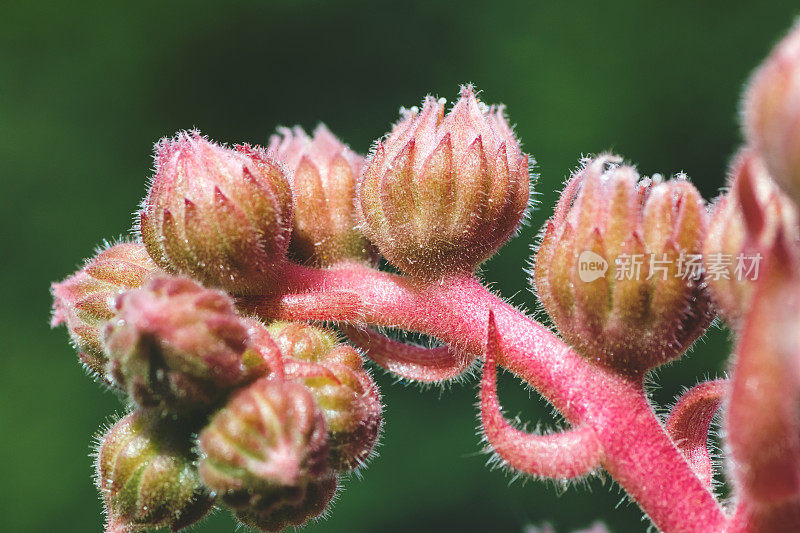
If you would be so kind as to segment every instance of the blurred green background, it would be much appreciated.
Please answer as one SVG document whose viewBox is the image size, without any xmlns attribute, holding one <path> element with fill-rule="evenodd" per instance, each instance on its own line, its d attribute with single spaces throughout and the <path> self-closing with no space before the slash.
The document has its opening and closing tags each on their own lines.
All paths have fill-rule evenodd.
<svg viewBox="0 0 800 533">
<path fill-rule="evenodd" d="M 0 234 L 3 238 L 0 391 L 0 530 L 12 532 L 101 531 L 101 508 L 91 481 L 89 449 L 92 434 L 121 404 L 84 377 L 62 329 L 48 330 L 49 283 L 72 272 L 100 240 L 126 234 L 152 165 L 151 145 L 161 137 L 194 125 L 217 141 L 263 143 L 276 125 L 326 123 L 355 149 L 365 151 L 395 118 L 398 107 L 416 104 L 428 92 L 454 99 L 460 82 L 474 81 L 487 102 L 504 101 L 523 141 L 538 161 L 540 204 L 524 233 L 487 266 L 486 275 L 504 295 L 529 308 L 535 307 L 523 271 L 535 233 L 550 212 L 556 191 L 581 154 L 613 149 L 639 164 L 643 173 L 686 171 L 710 199 L 722 183 L 727 162 L 740 140 L 736 115 L 741 89 L 749 73 L 800 11 L 794 1 L 553 2 L 311 1 L 48 2 L 31 0 L 4 3 L 0 17 Z M 529 524 L 550 521 L 563 532 L 601 517 L 616 532 L 645 531 L 639 512 L 609 480 L 596 479 L 564 491 L 547 482 L 513 482 L 501 471 L 486 469 L 476 430 L 475 380 L 442 391 L 398 384 L 380 375 L 386 402 L 386 429 L 379 457 L 360 479 L 350 479 L 330 518 L 307 531 L 521 531 Z M 715 327 L 692 354 L 657 375 L 654 400 L 667 405 L 684 384 L 723 372 L 729 333 Z M 507 375 L 500 391 L 508 413 L 552 425 L 550 409 Z M 235 525 L 225 513 L 218 513 L 197 531 L 232 531 Z"/>
</svg>

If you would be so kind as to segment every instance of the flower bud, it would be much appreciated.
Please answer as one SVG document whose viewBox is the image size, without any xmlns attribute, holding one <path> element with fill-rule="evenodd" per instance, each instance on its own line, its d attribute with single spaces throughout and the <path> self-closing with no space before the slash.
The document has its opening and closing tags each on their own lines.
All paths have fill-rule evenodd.
<svg viewBox="0 0 800 533">
<path fill-rule="evenodd" d="M 755 283 L 760 273 L 764 252 L 773 248 L 776 239 L 784 239 L 783 247 L 796 256 L 799 244 L 798 216 L 796 207 L 771 179 L 757 153 L 749 147 L 741 151 L 734 160 L 729 180 L 729 192 L 716 201 L 704 246 L 704 255 L 707 272 L 706 278 L 716 307 L 730 324 L 736 328 L 750 308 L 751 297 Z"/>
<path fill-rule="evenodd" d="M 205 410 L 216 406 L 231 389 L 268 372 L 262 360 L 249 351 L 248 325 L 236 314 L 231 298 L 221 291 L 205 288 L 186 278 L 165 276 L 153 279 L 142 288 L 124 293 L 116 300 L 116 316 L 106 325 L 105 344 L 109 359 L 109 377 L 143 407 L 160 407 L 170 412 L 181 413 Z"/>
<path fill-rule="evenodd" d="M 277 530 L 290 525 L 299 525 L 323 512 L 335 492 L 336 479 L 328 467 L 328 442 L 324 419 L 311 394 L 300 384 L 276 379 L 262 378 L 236 393 L 222 409 L 214 415 L 198 438 L 201 451 L 200 474 L 205 484 L 218 493 L 226 505 L 230 506 L 244 523 L 265 530 Z"/>
<path fill-rule="evenodd" d="M 489 107 L 477 100 L 471 86 L 462 87 L 460 99 L 445 117 L 443 102 L 427 96 L 421 110 L 406 111 L 384 141 L 378 143 L 369 158 L 359 189 L 359 201 L 367 235 L 389 261 L 408 274 L 431 277 L 454 271 L 471 271 L 488 258 L 510 238 L 519 226 L 526 209 L 529 195 L 528 156 L 522 153 L 518 142 L 507 122 L 502 105 Z"/>
<path fill-rule="evenodd" d="M 355 208 L 355 194 L 356 182 L 364 162 L 363 157 L 353 152 L 337 138 L 323 125 L 318 125 L 311 139 L 299 125 L 291 129 L 281 128 L 278 135 L 271 136 L 268 151 L 277 160 L 283 163 L 290 172 L 293 194 L 293 206 L 294 220 L 290 248 L 291 255 L 296 261 L 325 267 L 347 260 L 373 262 L 376 258 L 376 251 L 359 229 Z"/>
<path fill-rule="evenodd" d="M 767 59 L 752 77 L 745 97 L 744 108 L 744 117 L 746 136 L 763 157 L 769 173 L 792 199 L 796 205 L 800 205 L 800 23 L 798 23 L 776 47 Z"/>
<path fill-rule="evenodd" d="M 117 295 L 127 290 L 139 287 L 147 280 L 157 273 L 158 269 L 146 252 L 143 245 L 136 243 L 120 243 L 106 248 L 88 261 L 83 268 L 62 282 L 53 284 L 51 290 L 54 300 L 51 326 L 56 326 L 65 323 L 74 344 L 78 350 L 80 359 L 91 374 L 99 379 L 105 379 L 107 358 L 104 351 L 102 341 L 102 326 L 114 315 L 113 304 Z"/>
<path fill-rule="evenodd" d="M 382 427 L 382 404 L 377 386 L 363 367 L 361 356 L 350 346 L 338 344 L 336 337 L 332 333 L 304 323 L 277 322 L 267 327 L 285 358 L 287 377 L 302 383 L 311 391 L 325 418 L 331 447 L 331 466 L 338 470 L 349 470 L 366 463 L 373 451 Z"/>
<path fill-rule="evenodd" d="M 624 370 L 641 371 L 664 363 L 681 355 L 708 326 L 712 318 L 708 298 L 703 288 L 700 250 L 705 232 L 707 215 L 703 201 L 696 189 L 683 177 L 662 182 L 659 178 L 640 180 L 635 168 L 618 165 L 620 159 L 610 156 L 602 156 L 590 161 L 569 181 L 552 218 L 548 221 L 536 259 L 535 277 L 538 295 L 563 337 L 585 357 Z"/>
<path fill-rule="evenodd" d="M 117 422 L 100 440 L 96 458 L 96 482 L 105 503 L 108 521 L 108 531 L 131 532 L 166 527 L 176 531 L 197 522 L 209 512 L 214 500 L 201 482 L 197 471 L 189 433 L 184 434 L 173 424 L 136 411 Z"/>
<path fill-rule="evenodd" d="M 217 286 L 236 294 L 249 294 L 269 289 L 285 259 L 292 223 L 290 186 L 279 165 L 266 155 L 262 149 L 242 146 L 234 150 L 209 141 L 197 132 L 181 132 L 173 139 L 162 140 L 156 147 L 156 172 L 152 185 L 139 214 L 142 239 L 154 261 L 170 272 L 186 274 L 209 286 Z"/>
</svg>

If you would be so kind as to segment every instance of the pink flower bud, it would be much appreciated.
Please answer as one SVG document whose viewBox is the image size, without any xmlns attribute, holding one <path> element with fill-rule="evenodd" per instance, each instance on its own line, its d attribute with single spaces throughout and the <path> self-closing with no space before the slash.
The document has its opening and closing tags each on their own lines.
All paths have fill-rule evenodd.
<svg viewBox="0 0 800 533">
<path fill-rule="evenodd" d="M 747 148 L 741 151 L 734 160 L 729 181 L 730 190 L 716 202 L 704 246 L 704 255 L 709 273 L 706 277 L 715 303 L 719 311 L 730 324 L 737 327 L 749 309 L 753 288 L 761 270 L 761 264 L 765 251 L 772 249 L 776 239 L 784 239 L 783 246 L 796 256 L 800 245 L 800 233 L 796 206 L 789 199 L 776 185 L 767 172 L 762 161 L 754 150 Z M 724 271 L 717 271 L 713 263 L 725 260 L 727 267 Z"/>
<path fill-rule="evenodd" d="M 159 271 L 141 244 L 135 243 L 121 243 L 106 248 L 93 258 L 89 260 L 83 268 L 62 282 L 53 284 L 51 290 L 54 299 L 52 321 L 52 327 L 65 323 L 74 344 L 78 350 L 80 359 L 92 375 L 105 380 L 107 358 L 104 351 L 102 341 L 102 332 L 104 324 L 114 316 L 114 300 L 118 294 L 130 289 L 139 287 Z"/>
<path fill-rule="evenodd" d="M 107 531 L 132 532 L 167 527 L 175 531 L 191 525 L 203 518 L 212 509 L 213 499 L 201 482 L 196 467 L 196 461 L 189 432 L 184 433 L 174 424 L 136 411 L 123 418 L 107 431 L 100 440 L 96 458 L 96 482 L 105 503 L 108 522 Z"/>
<path fill-rule="evenodd" d="M 268 372 L 263 360 L 249 353 L 248 325 L 236 313 L 231 298 L 221 291 L 204 288 L 192 280 L 176 277 L 158 277 L 139 289 L 126 292 L 117 298 L 115 318 L 106 325 L 105 346 L 110 359 L 108 366 L 110 378 L 143 407 L 160 407 L 172 412 L 186 412 L 209 409 L 221 402 L 230 390 Z"/>
<path fill-rule="evenodd" d="M 751 79 L 745 99 L 744 108 L 745 131 L 749 142 L 753 144 L 763 157 L 769 172 L 779 185 L 786 191 L 796 204 L 800 203 L 800 24 L 796 24 L 790 32 L 777 46 Z"/>
<path fill-rule="evenodd" d="M 431 97 L 425 98 L 422 110 L 405 111 L 401 119 L 384 140 L 378 143 L 369 158 L 359 189 L 359 201 L 367 235 L 390 262 L 409 274 L 430 277 L 456 271 L 471 271 L 503 245 L 518 228 L 526 209 L 529 195 L 528 156 L 522 153 L 519 144 L 504 115 L 504 107 L 489 107 L 478 101 L 471 86 L 462 87 L 460 98 L 448 115 L 444 114 L 444 103 Z"/>
<path fill-rule="evenodd" d="M 291 188 L 279 165 L 266 155 L 262 149 L 243 146 L 236 150 L 221 146 L 209 141 L 197 132 L 181 132 L 173 139 L 164 139 L 156 147 L 156 173 L 140 214 L 141 235 L 149 253 L 158 264 L 171 272 L 187 274 L 207 285 L 224 288 L 236 294 L 248 294 L 269 289 L 285 259 L 292 223 Z"/>
<path fill-rule="evenodd" d="M 335 493 L 336 479 L 328 467 L 328 442 L 324 418 L 311 394 L 300 384 L 275 379 L 262 378 L 236 393 L 223 409 L 214 415 L 199 437 L 201 452 L 200 473 L 205 484 L 219 494 L 224 503 L 232 508 L 244 523 L 267 531 L 280 530 L 289 526 L 297 526 L 322 513 Z"/>
<path fill-rule="evenodd" d="M 304 384 L 311 391 L 325 418 L 331 445 L 331 466 L 338 470 L 349 470 L 366 463 L 373 451 L 382 427 L 382 405 L 378 387 L 363 367 L 361 356 L 351 347 L 339 344 L 334 334 L 316 327 L 302 323 L 277 322 L 267 327 L 285 358 L 287 377 Z"/>
<path fill-rule="evenodd" d="M 683 177 L 662 182 L 659 178 L 641 180 L 633 167 L 619 165 L 619 159 L 612 156 L 601 156 L 587 162 L 568 183 L 552 218 L 548 221 L 536 259 L 535 277 L 538 295 L 563 337 L 586 357 L 625 370 L 645 370 L 680 356 L 708 326 L 713 316 L 709 311 L 709 300 L 703 288 L 700 250 L 705 232 L 707 215 L 704 203 L 696 189 Z"/>
<path fill-rule="evenodd" d="M 353 152 L 329 131 L 323 124 L 315 129 L 311 139 L 299 125 L 292 129 L 282 128 L 270 138 L 268 152 L 287 167 L 290 173 L 293 191 L 294 224 L 291 238 L 290 253 L 297 262 L 326 266 L 348 260 L 371 262 L 376 259 L 376 251 L 359 229 L 355 206 L 355 188 L 364 161 L 363 157 Z"/>
</svg>

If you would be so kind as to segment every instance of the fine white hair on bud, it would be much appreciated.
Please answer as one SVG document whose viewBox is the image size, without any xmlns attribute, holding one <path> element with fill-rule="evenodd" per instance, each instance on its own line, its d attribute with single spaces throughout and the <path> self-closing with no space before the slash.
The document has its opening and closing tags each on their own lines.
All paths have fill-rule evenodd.
<svg viewBox="0 0 800 533">
<path fill-rule="evenodd" d="M 261 148 L 241 145 L 233 149 L 211 142 L 196 131 L 179 133 L 175 138 L 162 140 L 156 147 L 156 171 L 151 187 L 139 213 L 141 238 L 156 264 L 171 272 L 190 275 L 207 285 L 223 288 L 235 294 L 246 294 L 269 291 L 285 261 L 292 224 L 292 202 L 290 185 L 279 164 Z"/>
<path fill-rule="evenodd" d="M 449 272 L 471 271 L 488 258 L 513 235 L 521 223 L 528 203 L 530 182 L 527 155 L 523 153 L 501 106 L 488 106 L 479 101 L 472 86 L 463 86 L 459 99 L 448 114 L 444 113 L 446 101 L 427 96 L 421 109 L 414 107 L 404 112 L 385 139 L 377 143 L 369 158 L 360 184 L 358 202 L 367 235 L 389 261 L 406 273 L 426 277 L 436 277 Z"/>
</svg>

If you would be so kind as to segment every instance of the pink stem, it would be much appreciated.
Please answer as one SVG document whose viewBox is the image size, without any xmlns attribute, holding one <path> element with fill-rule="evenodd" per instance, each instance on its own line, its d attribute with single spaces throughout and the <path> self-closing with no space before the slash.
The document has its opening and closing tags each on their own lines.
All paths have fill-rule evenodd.
<svg viewBox="0 0 800 533">
<path fill-rule="evenodd" d="M 666 430 L 684 456 L 689 462 L 695 472 L 705 485 L 710 486 L 713 479 L 713 472 L 712 463 L 708 447 L 708 434 L 712 420 L 720 405 L 728 385 L 727 380 L 714 380 L 700 383 L 684 393 L 672 410 L 666 424 Z"/>
<path fill-rule="evenodd" d="M 424 282 L 363 268 L 352 268 L 323 271 L 294 266 L 285 273 L 287 288 L 283 295 L 244 299 L 239 304 L 258 314 L 290 320 L 329 320 L 403 328 L 435 336 L 446 343 L 471 353 L 481 353 L 485 347 L 489 309 L 494 311 L 498 331 L 502 332 L 500 363 L 530 383 L 557 408 L 575 426 L 588 425 L 594 429 L 604 451 L 603 465 L 640 505 L 659 528 L 668 532 L 703 532 L 724 530 L 726 519 L 719 504 L 693 471 L 652 411 L 644 394 L 642 374 L 621 375 L 581 357 L 550 331 L 495 296 L 471 276 Z M 337 297 L 344 306 L 338 308 Z"/>
<path fill-rule="evenodd" d="M 358 328 L 343 325 L 342 329 L 350 340 L 357 346 L 362 349 L 369 358 L 384 369 L 404 378 L 427 383 L 438 382 L 454 378 L 462 374 L 474 361 L 474 357 L 459 352 L 447 346 L 432 348 L 411 345 L 393 340 L 368 328 Z"/>
<path fill-rule="evenodd" d="M 545 435 L 529 434 L 514 428 L 503 418 L 496 391 L 496 358 L 499 351 L 499 342 L 493 315 L 490 310 L 488 341 L 481 390 L 481 416 L 486 438 L 497 454 L 512 468 L 534 475 L 559 479 L 569 479 L 588 474 L 599 467 L 602 459 L 602 449 L 593 429 L 587 425 L 553 434 Z"/>
</svg>

